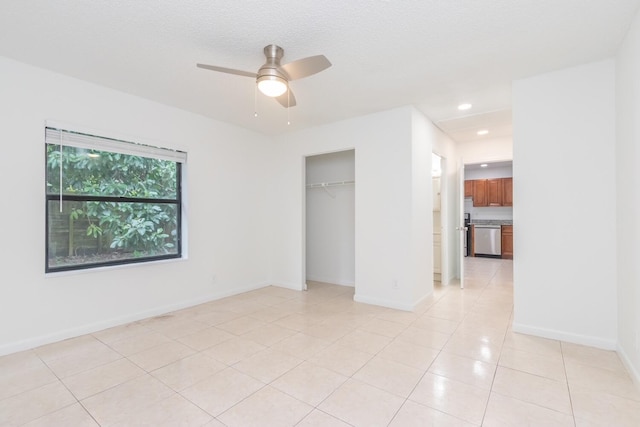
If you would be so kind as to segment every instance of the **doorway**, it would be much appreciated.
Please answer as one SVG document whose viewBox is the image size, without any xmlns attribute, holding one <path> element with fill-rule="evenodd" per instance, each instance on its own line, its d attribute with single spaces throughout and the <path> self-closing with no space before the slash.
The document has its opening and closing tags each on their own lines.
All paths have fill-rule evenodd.
<svg viewBox="0 0 640 427">
<path fill-rule="evenodd" d="M 508 260 L 513 258 L 513 168 L 511 160 L 498 161 L 476 162 L 472 163 L 464 162 L 463 173 L 464 184 L 462 210 L 470 219 L 471 224 L 469 257 L 461 257 L 461 275 L 469 276 L 464 271 L 470 264 L 477 269 L 484 265 L 492 265 L 489 261 L 482 263 L 483 259 L 503 259 Z M 480 237 L 480 231 L 485 235 L 491 231 L 492 239 L 484 240 Z"/>
<path fill-rule="evenodd" d="M 355 149 L 305 157 L 305 278 L 307 282 L 320 282 L 355 287 Z"/>
</svg>

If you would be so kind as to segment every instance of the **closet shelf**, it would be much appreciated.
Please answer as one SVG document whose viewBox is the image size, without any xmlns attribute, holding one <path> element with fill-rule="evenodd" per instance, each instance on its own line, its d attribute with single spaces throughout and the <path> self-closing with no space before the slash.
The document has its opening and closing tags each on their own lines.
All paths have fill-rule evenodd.
<svg viewBox="0 0 640 427">
<path fill-rule="evenodd" d="M 327 182 L 308 184 L 307 183 L 306 188 L 315 188 L 330 187 L 334 186 L 351 185 L 355 184 L 355 183 L 354 179 L 350 181 L 345 181 Z"/>
</svg>

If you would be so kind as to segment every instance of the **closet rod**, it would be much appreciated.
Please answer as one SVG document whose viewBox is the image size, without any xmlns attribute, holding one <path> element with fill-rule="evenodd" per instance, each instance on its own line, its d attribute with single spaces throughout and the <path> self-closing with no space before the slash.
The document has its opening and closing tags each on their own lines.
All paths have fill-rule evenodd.
<svg viewBox="0 0 640 427">
<path fill-rule="evenodd" d="M 307 188 L 317 188 L 334 186 L 345 185 L 355 184 L 355 181 L 351 180 L 352 181 L 344 181 L 328 182 L 309 184 L 306 185 Z"/>
</svg>

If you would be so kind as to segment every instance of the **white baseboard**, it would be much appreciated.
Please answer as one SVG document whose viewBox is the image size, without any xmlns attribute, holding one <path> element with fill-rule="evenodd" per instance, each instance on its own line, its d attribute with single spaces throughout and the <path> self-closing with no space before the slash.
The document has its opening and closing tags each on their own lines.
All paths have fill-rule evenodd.
<svg viewBox="0 0 640 427">
<path fill-rule="evenodd" d="M 427 299 L 433 295 L 433 289 L 432 291 L 426 294 L 422 297 L 415 303 L 414 303 L 412 311 L 421 304 Z"/>
<path fill-rule="evenodd" d="M 40 336 L 32 337 L 18 341 L 0 345 L 0 356 L 30 349 L 71 338 L 103 330 L 109 328 L 183 309 L 230 296 L 239 294 L 271 285 L 271 283 L 265 282 L 244 286 L 244 287 L 199 297 L 194 299 L 177 303 L 154 308 L 131 314 L 75 327 Z"/>
<path fill-rule="evenodd" d="M 432 292 L 426 294 L 422 297 L 412 304 L 408 304 L 403 302 L 392 301 L 385 299 L 358 294 L 356 293 L 354 296 L 354 301 L 369 304 L 390 308 L 395 309 L 412 312 L 423 302 L 432 295 Z"/>
<path fill-rule="evenodd" d="M 516 323 L 513 323 L 512 328 L 514 332 L 522 333 L 526 334 L 578 344 L 608 350 L 617 350 L 617 344 L 615 340 L 610 340 L 597 337 L 577 334 L 561 331 L 542 328 Z"/>
<path fill-rule="evenodd" d="M 413 311 L 414 305 L 396 301 L 392 301 L 387 299 L 383 299 L 359 294 L 356 293 L 353 297 L 354 301 L 369 304 L 390 308 L 406 311 Z"/>
<path fill-rule="evenodd" d="M 355 287 L 355 281 L 353 280 L 341 278 L 334 278 L 317 276 L 311 275 L 307 275 L 306 280 L 324 283 L 335 284 L 343 286 Z"/>
<path fill-rule="evenodd" d="M 304 290 L 303 287 L 307 284 L 302 284 L 282 283 L 272 283 L 269 285 L 274 286 L 293 290 L 300 291 Z"/>
<path fill-rule="evenodd" d="M 631 376 L 634 383 L 635 383 L 636 387 L 640 389 L 640 373 L 638 370 L 639 368 L 635 367 L 625 351 L 622 347 L 618 345 L 617 352 L 621 359 Z"/>
</svg>

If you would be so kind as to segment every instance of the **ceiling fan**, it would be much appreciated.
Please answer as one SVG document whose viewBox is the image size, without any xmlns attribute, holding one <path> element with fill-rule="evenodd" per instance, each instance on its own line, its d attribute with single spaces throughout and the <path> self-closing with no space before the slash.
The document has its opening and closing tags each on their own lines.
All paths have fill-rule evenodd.
<svg viewBox="0 0 640 427">
<path fill-rule="evenodd" d="M 289 87 L 289 81 L 300 79 L 317 73 L 326 69 L 332 65 L 324 55 L 317 55 L 301 59 L 285 64 L 280 64 L 280 61 L 284 54 L 284 50 L 280 47 L 272 44 L 265 47 L 264 52 L 266 59 L 265 64 L 260 67 L 257 73 L 198 63 L 197 67 L 205 69 L 237 75 L 255 78 L 257 83 L 258 89 L 267 96 L 275 98 L 285 108 L 296 106 L 295 96 Z"/>
</svg>

